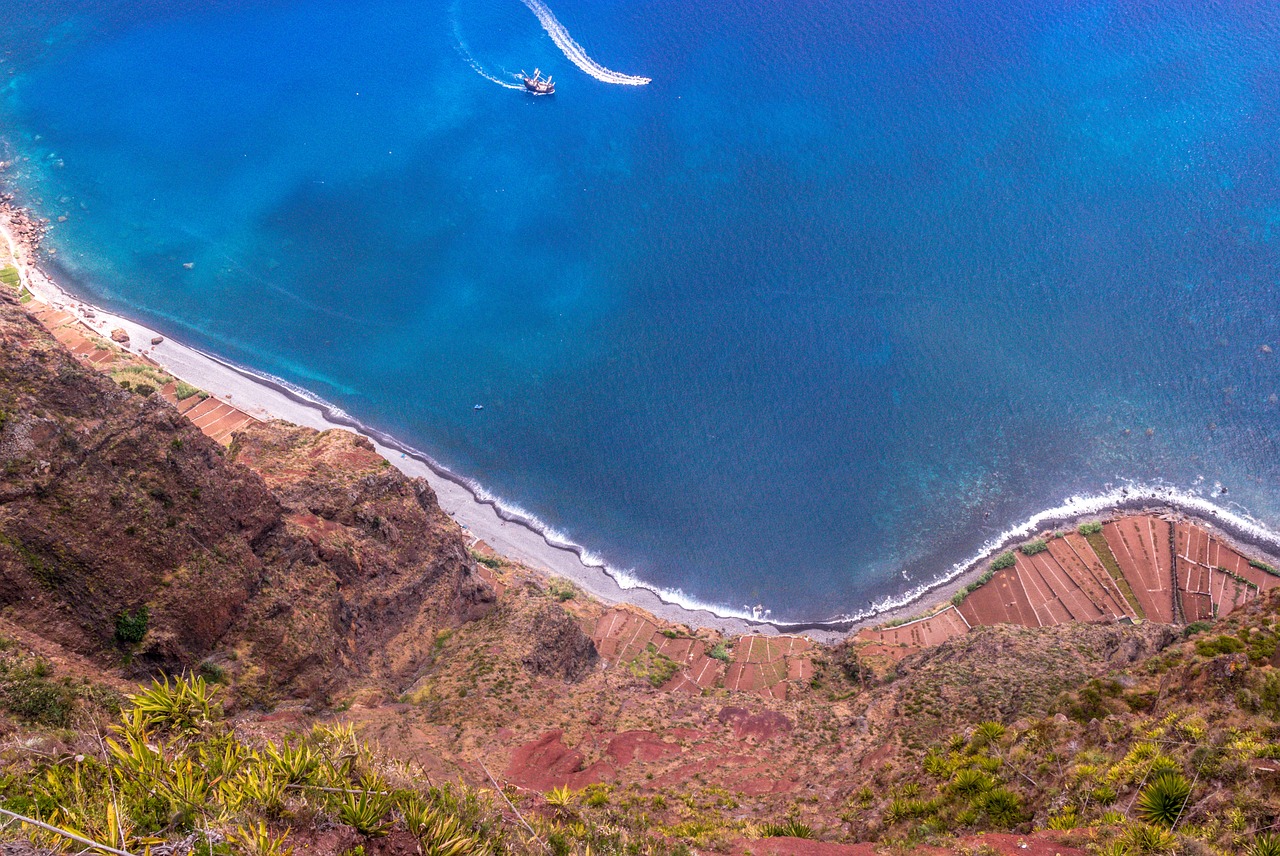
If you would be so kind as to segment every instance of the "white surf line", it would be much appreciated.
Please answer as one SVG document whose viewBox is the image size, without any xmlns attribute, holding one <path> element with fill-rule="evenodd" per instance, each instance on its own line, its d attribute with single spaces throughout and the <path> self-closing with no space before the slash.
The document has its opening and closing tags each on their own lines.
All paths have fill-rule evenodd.
<svg viewBox="0 0 1280 856">
<path fill-rule="evenodd" d="M 606 68 L 593 60 L 577 42 L 572 39 L 567 30 L 555 17 L 549 8 L 540 0 L 521 0 L 533 12 L 551 39 L 570 61 L 583 71 L 598 80 L 607 83 L 638 86 L 650 83 L 650 78 L 623 74 Z"/>
</svg>

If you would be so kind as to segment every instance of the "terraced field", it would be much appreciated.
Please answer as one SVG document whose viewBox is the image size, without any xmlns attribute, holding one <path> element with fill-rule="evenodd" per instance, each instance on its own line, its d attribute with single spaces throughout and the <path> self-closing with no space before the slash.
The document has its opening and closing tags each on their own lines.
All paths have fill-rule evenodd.
<svg viewBox="0 0 1280 856">
<path fill-rule="evenodd" d="M 989 581 L 954 606 L 926 618 L 894 627 L 863 630 L 857 636 L 869 652 L 893 659 L 964 633 L 974 626 L 1010 623 L 1036 627 L 1075 621 L 1150 621 L 1180 623 L 1225 616 L 1261 593 L 1280 586 L 1280 577 L 1261 562 L 1252 561 L 1197 524 L 1150 515 L 1132 515 L 1111 520 L 1090 537 L 1074 532 L 1047 539 L 1045 550 L 1029 555 L 1017 550 L 1014 565 L 996 572 Z"/>
</svg>

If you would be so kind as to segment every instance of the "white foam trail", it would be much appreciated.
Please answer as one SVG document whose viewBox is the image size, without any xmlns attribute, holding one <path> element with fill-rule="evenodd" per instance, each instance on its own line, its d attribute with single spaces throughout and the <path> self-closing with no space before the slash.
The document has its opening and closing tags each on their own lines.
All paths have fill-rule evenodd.
<svg viewBox="0 0 1280 856">
<path fill-rule="evenodd" d="M 524 87 L 496 77 L 487 72 L 472 55 L 466 42 L 463 38 L 457 21 L 456 4 L 451 11 L 453 33 L 455 41 L 455 48 L 475 72 L 487 80 L 508 89 L 522 91 Z"/>
<path fill-rule="evenodd" d="M 521 0 L 533 12 L 551 39 L 570 61 L 583 71 L 598 80 L 607 83 L 638 86 L 650 83 L 650 78 L 623 74 L 606 68 L 593 60 L 577 42 L 572 39 L 567 30 L 555 17 L 549 8 L 540 0 Z"/>
</svg>

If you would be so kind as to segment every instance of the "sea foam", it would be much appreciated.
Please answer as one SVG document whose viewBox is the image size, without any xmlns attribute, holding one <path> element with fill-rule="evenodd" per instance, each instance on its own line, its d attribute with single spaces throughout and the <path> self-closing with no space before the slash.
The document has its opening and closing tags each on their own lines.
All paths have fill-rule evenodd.
<svg viewBox="0 0 1280 856">
<path fill-rule="evenodd" d="M 549 8 L 540 0 L 521 0 L 532 11 L 552 40 L 570 61 L 587 74 L 602 82 L 623 85 L 644 85 L 651 82 L 650 78 L 619 73 L 603 67 L 589 56 L 585 51 L 570 35 L 567 30 L 556 18 Z"/>
</svg>

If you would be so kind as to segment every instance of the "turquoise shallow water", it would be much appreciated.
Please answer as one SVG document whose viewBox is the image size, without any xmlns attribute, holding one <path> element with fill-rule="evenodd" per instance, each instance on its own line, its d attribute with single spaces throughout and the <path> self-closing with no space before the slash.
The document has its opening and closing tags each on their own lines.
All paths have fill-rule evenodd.
<svg viewBox="0 0 1280 856">
<path fill-rule="evenodd" d="M 170 334 L 304 386 L 425 451 L 636 577 L 715 605 L 765 604 L 783 618 L 844 614 L 937 574 L 1010 525 L 1071 495 L 1160 481 L 1280 524 L 1280 354 L 1278 287 L 1280 11 L 1177 2 L 1144 9 L 1105 3 L 678 4 L 664 0 L 557 0 L 550 9 L 592 60 L 613 71 L 653 78 L 646 87 L 604 83 L 574 66 L 521 1 L 114 3 L 8 3 L 0 13 L 0 132 L 15 163 L 6 176 L 22 198 L 51 220 L 56 263 L 85 295 L 146 319 Z M 509 72 L 537 67 L 556 75 L 558 95 L 538 100 L 503 87 Z"/>
</svg>

